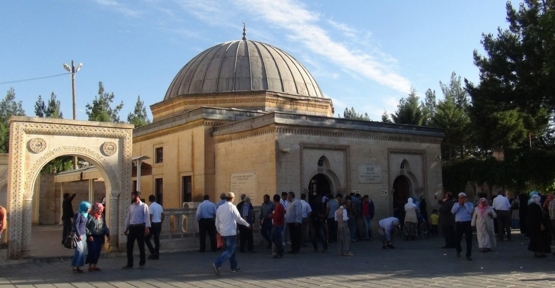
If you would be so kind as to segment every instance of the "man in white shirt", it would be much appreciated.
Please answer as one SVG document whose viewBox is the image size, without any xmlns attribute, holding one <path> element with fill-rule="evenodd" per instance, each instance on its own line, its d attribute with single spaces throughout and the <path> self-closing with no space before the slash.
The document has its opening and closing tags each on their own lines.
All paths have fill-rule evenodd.
<svg viewBox="0 0 555 288">
<path fill-rule="evenodd" d="M 296 254 L 300 252 L 302 235 L 301 236 L 302 213 L 302 206 L 300 201 L 295 198 L 295 193 L 291 191 L 288 194 L 287 198 L 289 202 L 286 211 L 285 218 L 285 222 L 288 228 L 290 237 L 291 245 L 291 250 L 287 251 L 287 253 Z"/>
<path fill-rule="evenodd" d="M 301 228 L 302 238 L 301 245 L 302 247 L 306 247 L 306 242 L 309 241 L 310 217 L 309 219 L 312 210 L 309 204 L 306 200 L 306 194 L 302 193 L 304 194 L 301 194 L 301 198 L 302 218 L 302 223 Z"/>
<path fill-rule="evenodd" d="M 232 273 L 242 270 L 236 266 L 238 265 L 235 254 L 237 238 L 236 237 L 237 223 L 251 229 L 252 229 L 248 222 L 243 219 L 236 207 L 233 203 L 235 199 L 235 194 L 229 191 L 226 195 L 226 203 L 225 203 L 218 207 L 216 214 L 216 220 L 215 222 L 217 231 L 222 236 L 226 249 L 212 265 L 214 271 L 216 275 L 220 276 L 219 267 L 229 258 Z"/>
<path fill-rule="evenodd" d="M 381 236 L 382 249 L 386 249 L 388 248 L 392 249 L 396 248 L 392 245 L 393 236 L 394 237 L 396 232 L 400 229 L 400 223 L 398 218 L 392 217 L 381 219 L 378 223 L 378 231 Z"/>
<path fill-rule="evenodd" d="M 348 224 L 349 217 L 348 216 L 347 208 L 350 203 L 346 200 L 344 200 L 334 214 L 334 218 L 337 223 L 338 233 L 337 237 L 338 245 L 337 243 L 338 251 L 339 255 L 344 256 L 354 256 L 350 251 L 350 244 L 351 240 L 350 231 Z"/>
<path fill-rule="evenodd" d="M 511 222 L 510 211 L 511 205 L 508 199 L 504 196 L 504 192 L 500 189 L 497 196 L 493 199 L 492 207 L 497 215 L 498 237 L 498 241 L 504 241 L 504 235 L 506 232 L 507 240 L 511 242 L 511 230 L 510 226 Z"/>
<path fill-rule="evenodd" d="M 159 259 L 160 237 L 162 223 L 164 219 L 163 208 L 161 205 L 156 202 L 156 197 L 153 195 L 149 195 L 149 202 L 151 202 L 149 209 L 151 225 L 150 234 L 145 237 L 145 243 L 150 253 L 148 259 Z M 154 248 L 150 240 L 154 236 Z"/>
<path fill-rule="evenodd" d="M 287 225 L 285 225 L 284 228 L 282 235 L 283 235 L 283 246 L 291 244 L 290 239 L 290 235 L 289 229 Z M 289 201 L 287 200 L 288 194 L 287 192 L 282 192 L 281 194 L 281 198 L 280 202 L 283 206 L 286 211 L 289 204 Z"/>
<path fill-rule="evenodd" d="M 133 249 L 135 240 L 137 240 L 140 253 L 140 259 L 139 266 L 142 268 L 145 264 L 145 236 L 149 234 L 151 225 L 150 220 L 149 207 L 139 199 L 140 192 L 135 191 L 131 193 L 131 203 L 125 225 L 125 229 L 124 233 L 127 237 L 127 243 L 126 247 L 127 253 L 127 265 L 122 268 L 125 269 L 129 269 L 133 267 Z"/>
</svg>

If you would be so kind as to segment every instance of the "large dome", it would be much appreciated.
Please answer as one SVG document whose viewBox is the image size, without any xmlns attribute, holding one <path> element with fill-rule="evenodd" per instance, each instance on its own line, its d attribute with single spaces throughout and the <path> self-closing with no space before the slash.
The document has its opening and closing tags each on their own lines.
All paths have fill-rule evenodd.
<svg viewBox="0 0 555 288">
<path fill-rule="evenodd" d="M 323 94 L 315 80 L 305 67 L 293 57 L 287 53 L 271 45 L 265 43 L 243 39 L 241 40 L 223 43 L 212 47 L 200 53 L 185 65 L 176 76 L 167 90 L 164 100 L 168 100 L 181 95 L 205 93 L 237 92 L 246 91 L 265 91 L 312 97 L 323 97 Z"/>
</svg>

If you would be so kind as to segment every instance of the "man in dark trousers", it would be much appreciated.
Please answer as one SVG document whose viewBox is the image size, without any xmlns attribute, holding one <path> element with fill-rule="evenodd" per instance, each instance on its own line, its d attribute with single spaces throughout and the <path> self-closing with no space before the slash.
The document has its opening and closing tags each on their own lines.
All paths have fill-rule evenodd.
<svg viewBox="0 0 555 288">
<path fill-rule="evenodd" d="M 129 269 L 133 267 L 133 249 L 135 240 L 137 240 L 140 253 L 140 259 L 139 266 L 142 268 L 145 264 L 146 260 L 145 253 L 145 236 L 149 234 L 151 225 L 150 219 L 149 208 L 145 203 L 140 200 L 140 192 L 135 191 L 131 193 L 131 203 L 126 220 L 124 233 L 127 237 L 127 242 L 126 246 L 127 254 L 127 265 L 122 268 L 125 269 Z"/>
<path fill-rule="evenodd" d="M 200 247 L 199 252 L 205 252 L 206 244 L 205 245 L 206 237 L 207 232 L 210 239 L 211 247 L 211 251 L 217 251 L 216 234 L 215 220 L 216 212 L 216 205 L 209 201 L 209 195 L 204 195 L 202 203 L 197 207 L 196 216 L 196 220 L 198 221 L 199 229 L 199 233 Z"/>
<path fill-rule="evenodd" d="M 72 201 L 75 197 L 77 193 L 74 193 L 70 195 L 70 193 L 64 193 L 63 195 L 62 212 L 63 232 L 63 237 L 61 242 L 63 246 L 65 240 L 68 236 L 71 231 L 72 227 L 72 220 L 74 216 L 74 213 L 72 205 Z"/>
<path fill-rule="evenodd" d="M 455 248 L 454 228 L 455 222 L 455 217 L 451 210 L 455 202 L 451 192 L 447 192 L 442 200 L 439 200 L 438 203 L 442 205 L 439 211 L 440 215 L 439 220 L 439 224 L 441 227 L 445 240 L 445 244 L 442 248 L 446 249 L 449 248 Z"/>
<path fill-rule="evenodd" d="M 150 254 L 148 259 L 159 259 L 160 242 L 160 238 L 162 223 L 164 219 L 163 207 L 158 203 L 156 201 L 156 197 L 153 195 L 149 195 L 149 202 L 151 202 L 149 209 L 151 225 L 150 234 L 145 236 L 145 243 L 149 250 Z M 150 241 L 151 237 L 154 237 L 154 247 Z"/>
</svg>

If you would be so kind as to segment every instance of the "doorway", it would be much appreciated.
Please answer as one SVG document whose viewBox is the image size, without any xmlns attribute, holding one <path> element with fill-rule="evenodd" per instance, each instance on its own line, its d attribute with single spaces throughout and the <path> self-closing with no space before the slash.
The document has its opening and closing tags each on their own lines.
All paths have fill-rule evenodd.
<svg viewBox="0 0 555 288">
<path fill-rule="evenodd" d="M 308 200 L 311 201 L 315 198 L 319 198 L 326 195 L 326 196 L 331 193 L 331 186 L 327 176 L 323 174 L 317 174 L 310 180 L 308 190 L 309 191 Z"/>
<path fill-rule="evenodd" d="M 401 224 L 404 222 L 404 206 L 407 202 L 407 200 L 410 196 L 410 192 L 411 184 L 409 178 L 403 175 L 399 175 L 394 181 L 393 184 L 393 216 L 399 219 Z"/>
</svg>

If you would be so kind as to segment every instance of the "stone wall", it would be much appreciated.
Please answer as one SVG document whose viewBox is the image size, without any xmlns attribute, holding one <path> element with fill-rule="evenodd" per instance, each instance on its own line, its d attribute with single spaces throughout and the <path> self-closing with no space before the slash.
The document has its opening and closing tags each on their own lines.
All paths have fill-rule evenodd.
<svg viewBox="0 0 555 288">
<path fill-rule="evenodd" d="M 74 212 L 78 212 L 78 206 L 81 201 L 89 201 L 88 181 L 70 182 L 63 183 L 63 192 L 62 194 L 62 183 L 54 183 L 54 174 L 42 173 L 37 184 L 40 185 L 39 191 L 40 195 L 39 204 L 39 212 L 38 223 L 34 223 L 32 224 L 47 225 L 60 224 L 61 220 L 61 209 L 62 201 L 61 199 L 63 193 L 77 193 L 72 202 Z M 105 193 L 105 187 L 104 182 L 94 181 L 94 202 L 100 202 Z M 36 201 L 37 197 L 33 197 L 34 201 Z"/>
</svg>

